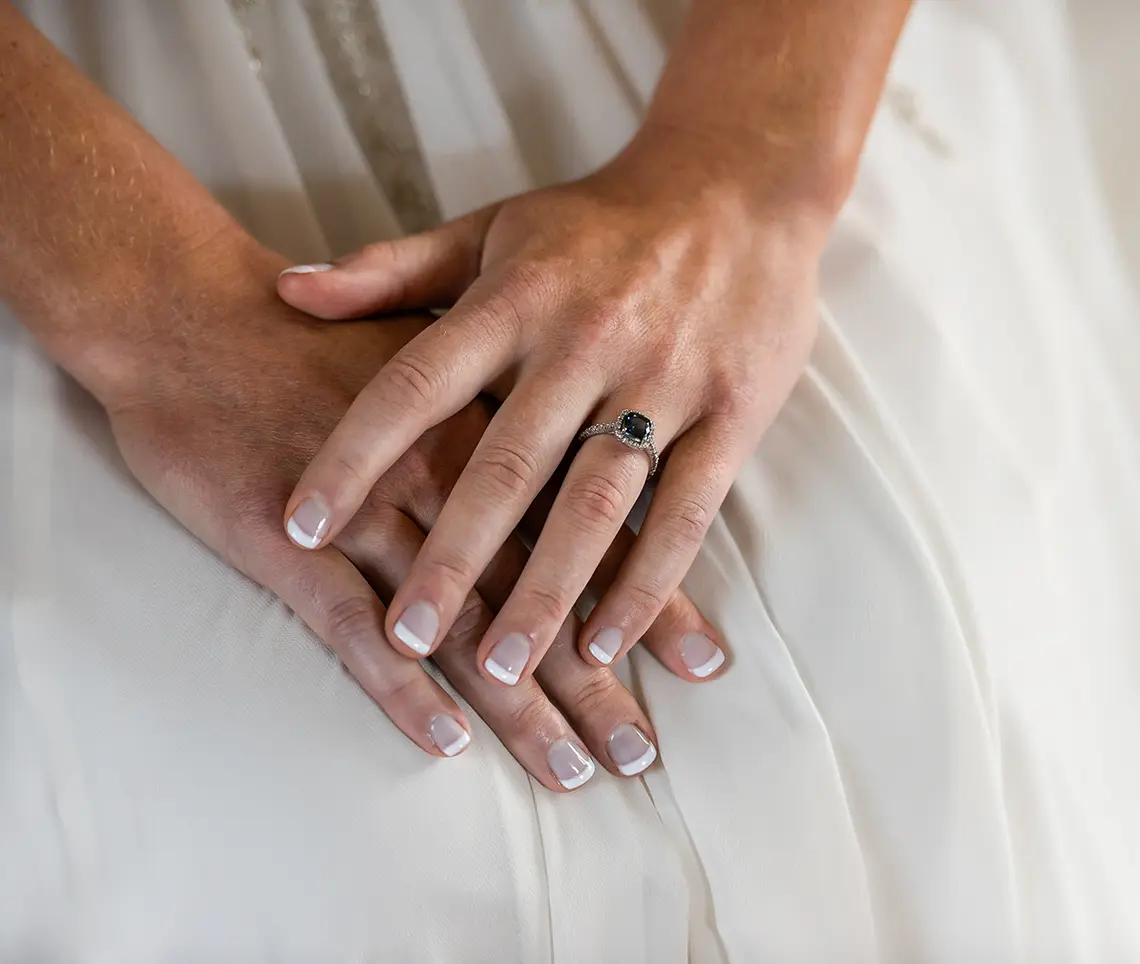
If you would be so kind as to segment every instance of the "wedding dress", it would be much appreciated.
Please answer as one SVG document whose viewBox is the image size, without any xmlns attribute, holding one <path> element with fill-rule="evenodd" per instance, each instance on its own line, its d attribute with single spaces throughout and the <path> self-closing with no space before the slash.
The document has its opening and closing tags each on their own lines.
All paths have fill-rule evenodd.
<svg viewBox="0 0 1140 964">
<path fill-rule="evenodd" d="M 454 761 L 431 760 L 396 731 L 289 611 L 195 542 L 135 485 L 119 460 L 100 411 L 45 360 L 11 315 L 0 308 L 0 960 L 6 964 L 163 964 L 167 962 L 725 964 L 1107 964 L 1140 960 L 1140 601 L 1140 337 L 1134 281 L 1140 261 L 1140 71 L 1133 53 L 1140 9 L 1126 0 L 918 0 L 852 194 L 822 264 L 821 335 L 808 372 L 732 491 L 685 585 L 732 646 L 731 672 L 710 686 L 685 685 L 637 652 L 629 676 L 660 734 L 661 763 L 641 779 L 622 782 L 602 772 L 581 792 L 558 797 L 535 785 L 478 720 L 472 749 Z M 634 130 L 679 19 L 679 4 L 653 0 L 21 0 L 32 20 L 211 187 L 255 235 L 299 261 L 313 261 L 602 164 Z"/>
</svg>

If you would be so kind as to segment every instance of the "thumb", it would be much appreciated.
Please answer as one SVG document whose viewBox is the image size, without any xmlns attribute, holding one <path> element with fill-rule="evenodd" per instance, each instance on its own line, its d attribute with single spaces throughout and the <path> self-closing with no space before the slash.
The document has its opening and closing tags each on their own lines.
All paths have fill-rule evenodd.
<svg viewBox="0 0 1140 964">
<path fill-rule="evenodd" d="M 484 236 L 496 211 L 491 207 L 447 223 L 429 231 L 404 238 L 370 244 L 330 264 L 294 266 L 283 271 L 277 282 L 278 295 L 288 304 L 317 317 L 330 320 L 351 319 L 386 312 L 451 306 L 475 280 L 479 272 Z"/>
</svg>

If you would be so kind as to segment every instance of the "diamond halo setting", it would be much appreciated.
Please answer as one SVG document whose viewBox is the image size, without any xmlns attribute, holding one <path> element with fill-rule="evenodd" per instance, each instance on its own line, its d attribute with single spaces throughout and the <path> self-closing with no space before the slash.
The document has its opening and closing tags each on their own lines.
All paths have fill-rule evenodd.
<svg viewBox="0 0 1140 964">
<path fill-rule="evenodd" d="M 657 470 L 659 458 L 654 439 L 654 427 L 652 419 L 640 412 L 633 410 L 623 410 L 616 420 L 590 425 L 579 434 L 578 441 L 582 442 L 589 438 L 602 435 L 612 436 L 628 447 L 645 451 L 650 461 L 649 477 L 653 476 Z"/>
</svg>

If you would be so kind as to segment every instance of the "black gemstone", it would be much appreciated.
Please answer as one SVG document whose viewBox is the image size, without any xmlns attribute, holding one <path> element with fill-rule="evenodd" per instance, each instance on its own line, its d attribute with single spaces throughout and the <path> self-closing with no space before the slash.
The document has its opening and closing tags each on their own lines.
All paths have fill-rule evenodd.
<svg viewBox="0 0 1140 964">
<path fill-rule="evenodd" d="M 634 412 L 628 412 L 623 415 L 621 421 L 622 433 L 635 442 L 643 442 L 647 437 L 650 427 L 650 420 L 642 414 Z"/>
</svg>

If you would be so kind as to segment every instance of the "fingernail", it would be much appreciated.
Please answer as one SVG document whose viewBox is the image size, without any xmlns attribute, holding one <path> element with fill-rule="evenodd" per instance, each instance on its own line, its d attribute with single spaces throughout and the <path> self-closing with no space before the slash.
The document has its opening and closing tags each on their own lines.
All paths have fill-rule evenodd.
<svg viewBox="0 0 1140 964">
<path fill-rule="evenodd" d="M 428 653 L 439 629 L 439 615 L 434 606 L 424 602 L 416 602 L 408 606 L 393 627 L 393 634 L 398 640 L 421 656 Z"/>
<path fill-rule="evenodd" d="M 289 274 L 301 274 L 318 273 L 333 270 L 334 266 L 329 263 L 317 263 L 313 264 L 306 264 L 294 266 L 285 269 L 279 274 L 282 276 Z"/>
<path fill-rule="evenodd" d="M 626 776 L 633 776 L 646 770 L 656 760 L 657 752 L 655 747 L 638 727 L 632 724 L 622 723 L 614 730 L 607 743 L 607 749 L 619 772 Z"/>
<path fill-rule="evenodd" d="M 692 675 L 698 678 L 706 678 L 718 669 L 725 662 L 725 653 L 707 636 L 700 633 L 689 633 L 683 637 L 680 647 L 681 658 Z"/>
<path fill-rule="evenodd" d="M 516 685 L 530 658 L 530 642 L 522 633 L 511 633 L 496 644 L 485 661 L 484 666 L 488 673 L 498 680 L 508 685 Z"/>
<path fill-rule="evenodd" d="M 583 785 L 595 774 L 595 763 L 579 745 L 569 740 L 560 740 L 553 745 L 548 754 L 549 766 L 561 785 L 568 790 L 573 790 Z"/>
<path fill-rule="evenodd" d="M 619 629 L 610 627 L 599 631 L 589 645 L 589 652 L 600 662 L 606 665 L 611 663 L 621 648 L 623 640 L 623 634 Z"/>
<path fill-rule="evenodd" d="M 294 543 L 303 548 L 315 549 L 329 529 L 329 510 L 323 499 L 318 496 L 313 496 L 304 500 L 294 511 L 287 522 L 287 533 Z"/>
<path fill-rule="evenodd" d="M 432 741 L 446 757 L 453 757 L 460 753 L 470 743 L 471 739 L 469 732 L 453 717 L 445 715 L 438 715 L 431 720 L 429 726 L 429 734 Z"/>
</svg>

